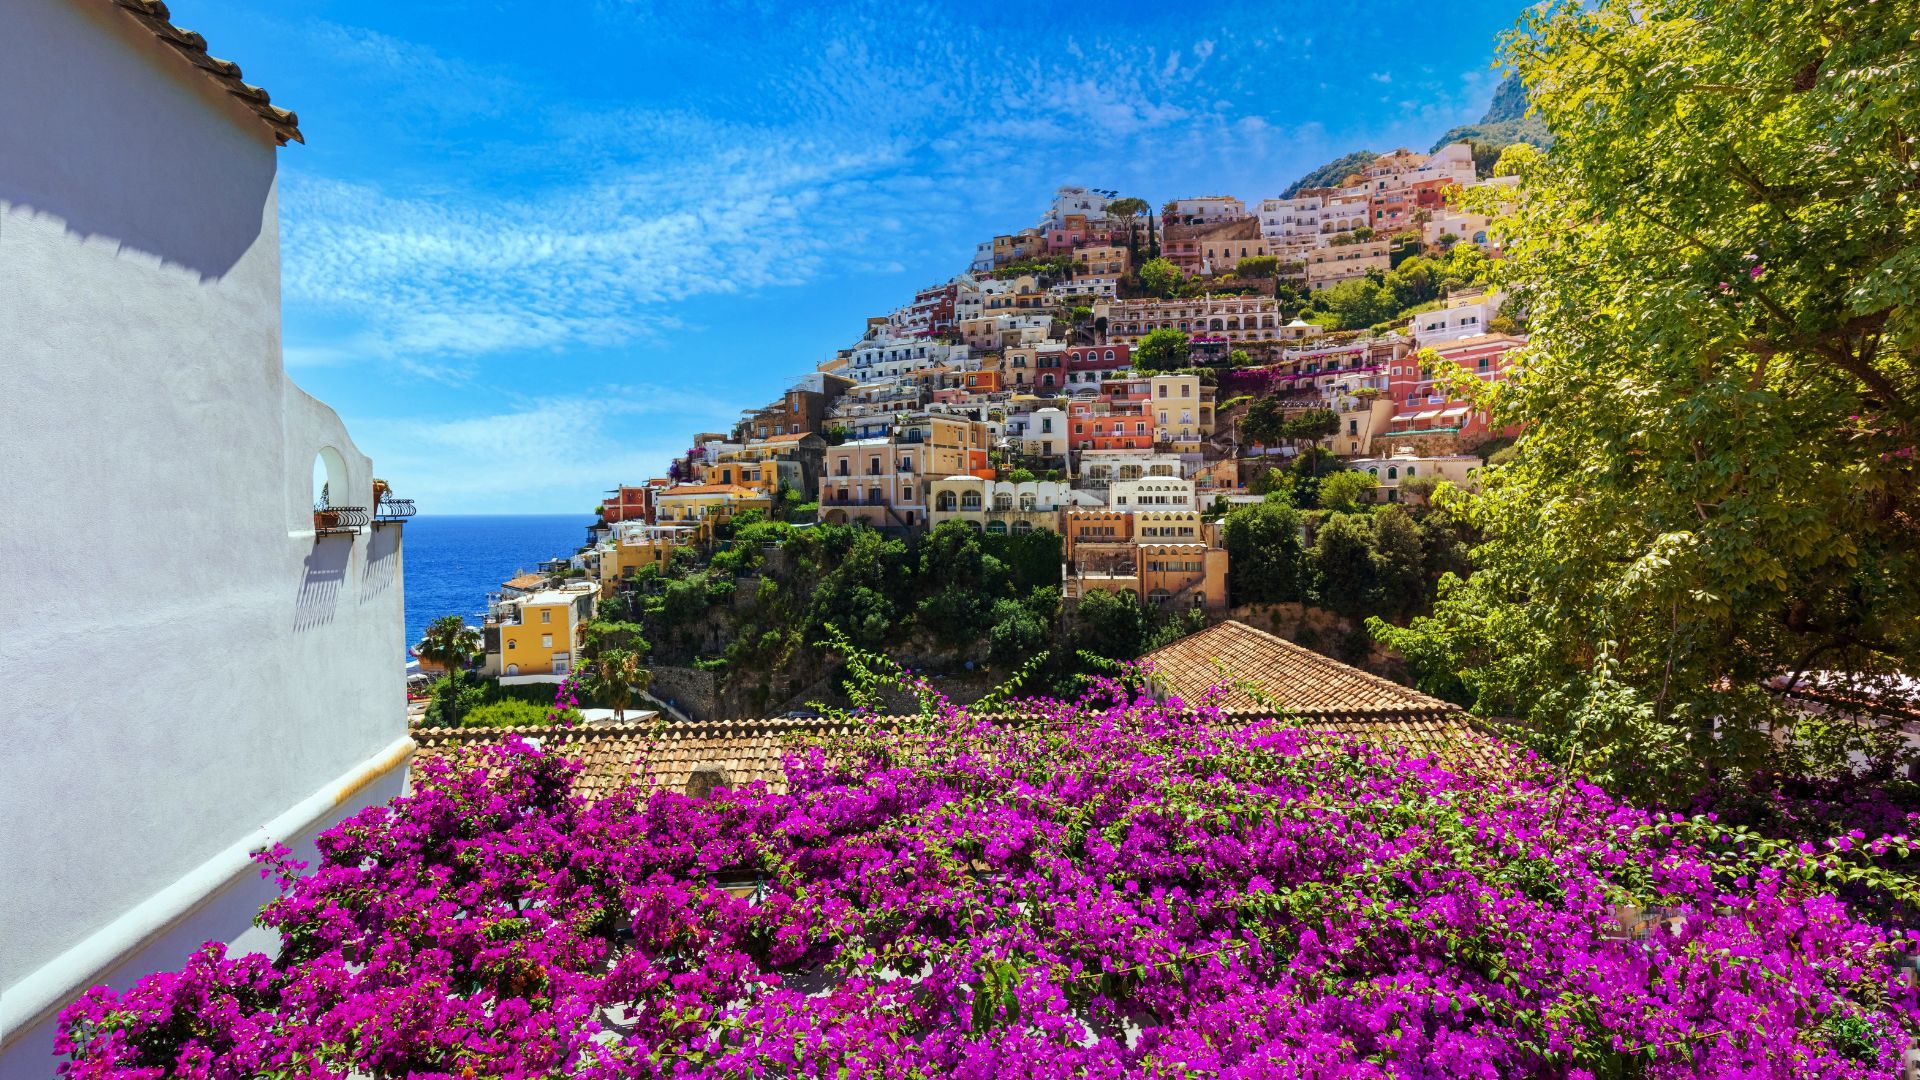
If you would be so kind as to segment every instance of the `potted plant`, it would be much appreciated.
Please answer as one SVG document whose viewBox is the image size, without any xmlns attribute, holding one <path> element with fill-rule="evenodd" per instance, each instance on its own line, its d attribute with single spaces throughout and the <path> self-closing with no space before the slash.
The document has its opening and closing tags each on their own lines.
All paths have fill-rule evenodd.
<svg viewBox="0 0 1920 1080">
<path fill-rule="evenodd" d="M 373 505 L 376 509 L 384 500 L 390 489 L 388 482 L 382 479 L 376 478 L 372 480 L 373 498 Z"/>
<path fill-rule="evenodd" d="M 319 507 L 314 510 L 314 528 L 316 533 L 322 532 L 336 528 L 340 519 L 339 511 L 329 507 Z"/>
</svg>

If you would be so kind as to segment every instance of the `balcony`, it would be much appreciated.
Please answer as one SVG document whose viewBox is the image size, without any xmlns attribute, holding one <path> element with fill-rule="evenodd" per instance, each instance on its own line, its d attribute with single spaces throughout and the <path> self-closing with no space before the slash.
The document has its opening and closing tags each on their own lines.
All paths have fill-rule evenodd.
<svg viewBox="0 0 1920 1080">
<path fill-rule="evenodd" d="M 354 534 L 371 522 L 371 516 L 365 507 L 340 507 L 316 504 L 314 508 L 314 532 L 316 537 L 340 534 Z"/>
<path fill-rule="evenodd" d="M 413 500 L 383 497 L 376 506 L 373 513 L 374 523 L 400 523 L 415 516 L 417 511 Z"/>
</svg>

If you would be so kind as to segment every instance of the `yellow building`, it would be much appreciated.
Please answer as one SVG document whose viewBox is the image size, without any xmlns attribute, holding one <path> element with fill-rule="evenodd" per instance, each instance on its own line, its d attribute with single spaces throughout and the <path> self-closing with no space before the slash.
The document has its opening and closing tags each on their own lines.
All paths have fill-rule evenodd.
<svg viewBox="0 0 1920 1080">
<path fill-rule="evenodd" d="M 1154 419 L 1155 443 L 1180 451 L 1196 451 L 1214 432 L 1214 388 L 1202 384 L 1199 376 L 1191 374 L 1163 374 L 1150 377 L 1148 407 Z"/>
<path fill-rule="evenodd" d="M 736 459 L 732 454 L 729 459 L 696 466 L 700 484 L 708 486 L 737 486 L 770 496 L 779 488 L 779 472 L 776 461 L 768 461 Z"/>
<path fill-rule="evenodd" d="M 693 546 L 706 531 L 704 527 L 681 525 L 649 525 L 643 522 L 617 522 L 611 537 L 601 545 L 598 563 L 599 579 L 605 585 L 628 578 L 646 566 L 663 565 L 670 561 L 676 550 Z"/>
<path fill-rule="evenodd" d="M 584 633 L 584 626 L 594 613 L 599 588 L 593 583 L 582 582 L 516 597 L 494 598 L 482 630 L 485 657 L 481 673 L 491 676 L 563 675 L 572 670 Z"/>
<path fill-rule="evenodd" d="M 656 496 L 656 522 L 660 524 L 694 524 L 725 519 L 748 509 L 772 510 L 772 499 L 767 495 L 737 483 L 682 485 L 667 489 Z"/>
</svg>

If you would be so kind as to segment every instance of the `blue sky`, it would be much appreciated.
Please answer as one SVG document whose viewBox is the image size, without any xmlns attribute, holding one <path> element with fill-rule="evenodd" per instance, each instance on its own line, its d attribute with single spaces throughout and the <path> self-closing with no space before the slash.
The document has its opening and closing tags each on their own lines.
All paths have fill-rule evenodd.
<svg viewBox="0 0 1920 1080">
<path fill-rule="evenodd" d="M 1518 3 L 1259 4 L 835 6 L 716 2 L 449 3 L 377 0 L 177 0 L 172 13 L 299 115 L 308 143 L 280 153 L 286 361 L 296 380 L 338 410 L 380 474 L 429 513 L 585 512 L 611 484 L 658 474 L 694 431 L 719 429 L 858 336 L 864 319 L 965 268 L 975 240 L 1033 224 L 1056 186 L 1079 183 L 1160 201 L 1193 194 L 1275 195 L 1299 174 L 1351 149 L 1425 148 L 1447 127 L 1479 118 L 1495 86 L 1494 39 L 1518 15 Z"/>
</svg>

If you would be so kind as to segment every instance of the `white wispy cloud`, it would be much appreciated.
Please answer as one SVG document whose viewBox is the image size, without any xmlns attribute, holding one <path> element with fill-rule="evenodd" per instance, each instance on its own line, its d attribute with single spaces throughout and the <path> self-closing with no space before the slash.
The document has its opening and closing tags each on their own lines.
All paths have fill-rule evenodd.
<svg viewBox="0 0 1920 1080">
<path fill-rule="evenodd" d="M 738 413 L 737 405 L 670 387 L 616 384 L 595 388 L 585 393 L 531 398 L 490 414 L 453 418 L 367 418 L 355 423 L 355 442 L 378 461 L 383 474 L 404 479 L 409 491 L 430 496 L 426 512 L 525 512 L 531 499 L 540 506 L 541 493 L 556 488 L 572 489 L 604 478 L 636 477 L 660 473 L 669 458 L 685 450 L 689 423 L 721 427 Z"/>
<path fill-rule="evenodd" d="M 893 260 L 872 261 L 866 249 L 877 236 L 918 231 L 979 211 L 978 198 L 1021 193 L 1030 208 L 1034 189 L 1072 178 L 1044 176 L 1058 147 L 1095 144 L 1137 173 L 1171 154 L 1190 155 L 1199 141 L 1259 134 L 1190 86 L 1217 49 L 1213 38 L 1165 51 L 1075 41 L 1070 55 L 1038 55 L 970 37 L 938 10 L 918 6 L 875 16 L 850 13 L 823 20 L 812 51 L 793 51 L 790 37 L 734 61 L 788 88 L 759 107 L 728 115 L 680 106 L 586 111 L 557 105 L 533 109 L 547 153 L 578 162 L 577 176 L 508 196 L 482 190 L 409 191 L 297 174 L 285 183 L 287 297 L 340 321 L 359 320 L 356 353 L 431 377 L 461 380 L 486 356 L 623 344 L 670 328 L 676 300 L 799 284 L 854 266 L 891 269 Z M 356 65 L 399 78 L 454 81 L 482 100 L 540 101 L 537 90 L 380 34 L 327 24 L 321 42 Z M 303 363 L 340 354 L 337 342 L 310 342 L 296 351 Z"/>
</svg>

